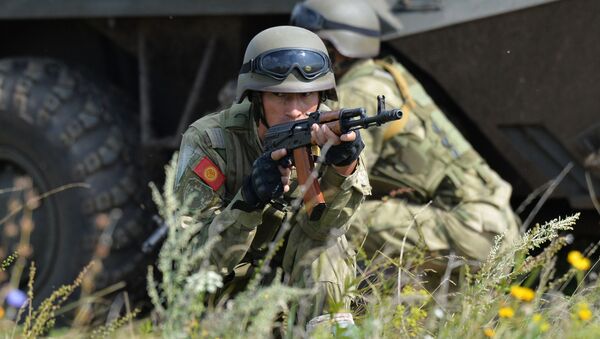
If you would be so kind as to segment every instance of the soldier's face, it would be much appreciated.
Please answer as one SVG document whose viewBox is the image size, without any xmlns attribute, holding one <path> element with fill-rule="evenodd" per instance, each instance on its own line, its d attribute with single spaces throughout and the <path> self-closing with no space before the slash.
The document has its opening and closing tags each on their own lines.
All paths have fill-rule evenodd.
<svg viewBox="0 0 600 339">
<path fill-rule="evenodd" d="M 319 103 L 319 96 L 318 92 L 300 93 L 285 93 L 263 92 L 262 97 L 265 118 L 269 126 L 296 120 L 307 118 L 308 113 L 316 111 Z"/>
</svg>

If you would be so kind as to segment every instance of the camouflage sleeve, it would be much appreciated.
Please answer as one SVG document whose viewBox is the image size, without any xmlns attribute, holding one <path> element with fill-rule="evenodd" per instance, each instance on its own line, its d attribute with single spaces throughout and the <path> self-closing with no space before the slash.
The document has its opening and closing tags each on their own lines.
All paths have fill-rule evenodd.
<svg viewBox="0 0 600 339">
<path fill-rule="evenodd" d="M 237 200 L 242 200 L 240 191 L 227 206 L 223 198 L 225 191 L 225 185 L 222 185 L 215 190 L 207 184 L 193 170 L 207 156 L 220 170 L 226 165 L 216 151 L 205 144 L 199 131 L 192 128 L 184 134 L 181 147 L 175 182 L 175 191 L 179 199 L 185 206 L 184 214 L 191 216 L 197 222 L 202 222 L 206 225 L 201 234 L 201 244 L 212 237 L 218 236 L 221 238 L 211 251 L 210 260 L 223 274 L 229 273 L 239 262 L 244 256 L 252 241 L 257 225 L 261 222 L 262 216 L 261 211 L 246 212 L 232 208 Z"/>
<path fill-rule="evenodd" d="M 257 226 L 262 222 L 262 210 L 257 210 L 249 212 L 234 208 L 237 201 L 243 200 L 240 189 L 236 195 L 229 205 L 228 205 L 213 218 L 208 230 L 208 237 L 220 236 L 220 240 L 212 250 L 210 259 L 212 264 L 216 265 L 220 272 L 225 275 L 233 271 L 236 265 L 240 263 L 250 246 L 254 237 Z"/>
<path fill-rule="evenodd" d="M 327 206 L 321 218 L 317 221 L 310 221 L 305 213 L 300 216 L 300 226 L 309 238 L 318 241 L 326 241 L 331 235 L 338 236 L 346 233 L 348 226 L 348 222 L 363 201 L 365 196 L 371 194 L 371 188 L 368 180 L 368 176 L 364 164 L 364 159 L 361 157 L 354 173 L 347 177 L 343 176 L 338 173 L 331 167 L 326 168 L 320 181 L 321 189 L 324 195 Z"/>
<path fill-rule="evenodd" d="M 223 203 L 221 196 L 224 192 L 214 190 L 205 183 L 202 180 L 193 170 L 203 158 L 207 156 L 207 151 L 200 139 L 200 134 L 195 128 L 191 128 L 184 134 L 180 149 L 175 181 L 175 192 L 178 199 L 181 203 L 180 209 L 182 214 L 190 216 L 196 221 L 200 221 L 208 224 L 212 218 L 214 210 L 220 208 Z"/>
</svg>

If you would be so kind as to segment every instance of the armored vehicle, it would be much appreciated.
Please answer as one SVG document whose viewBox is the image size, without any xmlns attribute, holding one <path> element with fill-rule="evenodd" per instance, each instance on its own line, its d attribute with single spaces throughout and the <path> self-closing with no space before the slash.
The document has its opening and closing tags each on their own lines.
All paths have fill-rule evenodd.
<svg viewBox="0 0 600 339">
<path fill-rule="evenodd" d="M 129 1 L 125 0 L 85 1 L 63 0 L 51 1 L 5 0 L 0 3 L 0 163 L 0 221 L 3 258 L 17 251 L 21 268 L 32 259 L 37 264 L 36 295 L 42 299 L 61 284 L 72 281 L 86 263 L 95 258 L 102 264 L 96 266 L 96 289 L 124 281 L 130 286 L 144 277 L 146 266 L 156 249 L 143 252 L 141 247 L 156 228 L 147 182 L 162 180 L 164 163 L 177 148 L 182 134 L 192 121 L 228 102 L 226 89 L 239 70 L 245 45 L 256 32 L 274 25 L 287 24 L 294 0 Z M 600 10 L 600 2 L 592 0 L 512 0 L 372 0 L 383 22 L 384 53 L 398 57 L 422 82 L 430 94 L 498 172 L 513 184 L 516 204 L 563 172 L 562 180 L 535 221 L 545 214 L 552 216 L 574 209 L 589 211 L 585 218 L 597 224 L 589 188 L 599 183 L 586 176 L 581 165 L 585 156 L 600 145 L 600 57 L 600 46 L 594 42 L 600 34 L 600 22 L 594 17 Z M 10 282 L 4 273 L 4 283 L 26 285 L 26 273 Z"/>
</svg>

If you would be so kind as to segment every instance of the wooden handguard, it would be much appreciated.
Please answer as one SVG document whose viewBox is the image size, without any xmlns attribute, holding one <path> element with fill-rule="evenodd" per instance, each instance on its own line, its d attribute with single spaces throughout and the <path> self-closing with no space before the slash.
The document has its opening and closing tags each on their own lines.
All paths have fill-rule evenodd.
<svg viewBox="0 0 600 339">
<path fill-rule="evenodd" d="M 333 111 L 329 111 L 320 113 L 319 118 L 319 123 L 322 124 L 327 125 L 329 129 L 339 136 L 342 134 L 340 120 L 340 110 L 337 110 Z"/>
<path fill-rule="evenodd" d="M 324 211 L 326 206 L 323 194 L 320 189 L 319 183 L 317 178 L 310 178 L 310 176 L 314 167 L 313 163 L 310 158 L 308 147 L 301 147 L 293 150 L 293 154 L 299 185 L 306 188 L 303 194 L 304 205 L 310 220 L 314 221 L 319 220 Z M 311 181 L 309 186 L 305 186 L 308 181 Z"/>
<path fill-rule="evenodd" d="M 340 110 L 337 110 L 333 111 L 329 111 L 321 112 L 319 115 L 319 123 L 323 123 L 332 121 L 339 120 L 340 116 Z"/>
</svg>

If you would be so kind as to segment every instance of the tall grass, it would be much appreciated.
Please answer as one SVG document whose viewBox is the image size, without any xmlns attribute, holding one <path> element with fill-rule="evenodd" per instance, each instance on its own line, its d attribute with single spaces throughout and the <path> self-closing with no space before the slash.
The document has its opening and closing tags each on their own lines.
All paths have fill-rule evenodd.
<svg viewBox="0 0 600 339">
<path fill-rule="evenodd" d="M 31 178 L 25 177 L 17 177 L 14 183 L 14 187 L 6 188 L 0 188 L 0 194 L 11 194 L 7 200 L 7 215 L 0 215 L 0 224 L 3 230 L 2 244 L 0 249 L 3 254 L 9 249 L 10 241 L 16 239 L 15 252 L 2 260 L 0 266 L 0 283 L 3 283 L 0 292 L 0 333 L 6 338 L 20 337 L 29 338 L 35 338 L 47 335 L 55 328 L 57 315 L 74 309 L 82 302 L 76 301 L 71 297 L 82 285 L 94 277 L 88 273 L 100 263 L 95 259 L 82 270 L 73 282 L 59 287 L 55 290 L 45 299 L 34 303 L 34 283 L 37 271 L 32 255 L 34 251 L 30 239 L 35 226 L 33 219 L 33 212 L 39 207 L 42 200 L 55 193 L 74 187 L 78 187 L 82 184 L 65 185 L 40 195 L 35 190 Z M 85 337 L 103 337 L 108 336 L 140 312 L 136 309 L 93 331 L 88 328 L 80 328 L 75 335 Z M 21 277 L 26 271 L 26 265 L 29 260 L 28 281 L 26 286 L 21 286 Z M 25 301 L 20 307 L 16 305 L 21 298 Z M 93 298 L 86 298 L 92 301 L 84 301 L 83 304 L 94 302 Z M 20 289 L 26 289 L 24 296 Z M 13 302 L 8 300 L 13 296 Z"/>
<path fill-rule="evenodd" d="M 585 278 L 590 267 L 588 259 L 597 248 L 593 247 L 586 252 L 571 257 L 578 259 L 567 272 L 557 276 L 556 261 L 565 259 L 557 255 L 567 243 L 564 234 L 572 229 L 580 214 L 576 214 L 537 225 L 526 232 L 520 240 L 510 246 L 501 246 L 503 239 L 500 235 L 486 261 L 476 266 L 459 257 L 446 257 L 452 270 L 443 273 L 440 285 L 432 289 L 427 283 L 431 273 L 423 263 L 429 260 L 426 253 L 406 253 L 402 267 L 397 257 L 379 261 L 364 257 L 360 275 L 353 281 L 348 282 L 347 290 L 360 291 L 353 311 L 357 327 L 348 329 L 325 328 L 313 333 L 313 337 L 353 337 L 360 338 L 437 337 L 441 338 L 514 337 L 534 338 L 561 335 L 568 337 L 594 337 L 600 334 L 598 312 L 600 293 L 598 283 Z M 299 323 L 302 301 L 314 295 L 314 291 L 284 286 L 279 278 L 269 286 L 251 285 L 249 289 L 226 301 L 208 303 L 223 283 L 221 277 L 209 263 L 207 255 L 218 240 L 214 237 L 200 244 L 197 235 L 204 227 L 202 223 L 192 224 L 185 217 L 187 209 L 179 205 L 172 190 L 175 164 L 174 160 L 166 168 L 167 178 L 162 194 L 153 186 L 154 197 L 162 216 L 170 225 L 169 234 L 158 261 L 159 277 L 151 269 L 148 275 L 149 292 L 160 320 L 156 333 L 168 338 L 187 337 L 255 338 L 272 336 L 297 337 L 306 336 L 303 325 Z M 400 270 L 407 277 L 398 292 L 396 278 Z M 577 286 L 573 293 L 564 293 L 569 283 Z"/>
<path fill-rule="evenodd" d="M 404 254 L 404 258 L 390 257 L 368 258 L 358 247 L 359 259 L 363 263 L 355 280 L 347 282 L 346 290 L 357 294 L 352 312 L 357 326 L 352 328 L 322 327 L 312 333 L 312 337 L 381 338 L 413 337 L 418 338 L 547 338 L 596 338 L 600 333 L 600 287 L 589 273 L 595 264 L 588 259 L 598 248 L 594 245 L 582 253 L 572 251 L 566 259 L 558 255 L 567 243 L 565 234 L 573 228 L 580 215 L 576 214 L 537 225 L 525 233 L 521 240 L 509 246 L 501 246 L 503 240 L 500 236 L 486 261 L 477 265 L 459 257 L 430 258 L 428 254 L 416 248 Z M 202 222 L 194 223 L 188 217 L 187 202 L 179 203 L 172 190 L 176 163 L 173 159 L 166 169 L 166 181 L 162 192 L 152 185 L 153 195 L 163 219 L 170 225 L 168 236 L 157 261 L 158 272 L 148 268 L 148 294 L 154 305 L 152 320 L 143 321 L 134 332 L 117 329 L 137 316 L 137 309 L 102 327 L 86 330 L 69 331 L 67 336 L 93 337 L 160 336 L 168 338 L 261 338 L 273 336 L 289 338 L 305 337 L 305 301 L 315 296 L 316 291 L 286 286 L 281 280 L 281 271 L 269 286 L 252 283 L 249 288 L 228 299 L 216 299 L 216 293 L 223 285 L 222 277 L 209 262 L 208 255 L 219 239 L 214 237 L 202 242 L 198 236 L 204 229 Z M 28 300 L 18 316 L 24 320 L 18 328 L 14 323 L 4 332 L 6 337 L 40 337 L 52 331 L 56 312 L 84 280 L 85 270 L 72 284 L 61 287 L 37 307 L 32 307 L 35 265 L 29 269 Z M 431 259 L 447 261 L 449 269 L 433 275 L 427 263 Z M 556 263 L 568 259 L 569 269 L 559 275 Z M 17 254 L 3 261 L 2 271 L 18 261 Z M 441 277 L 438 285 L 431 286 L 432 276 Z M 402 285 L 398 286 L 400 272 L 402 276 Z"/>
</svg>

